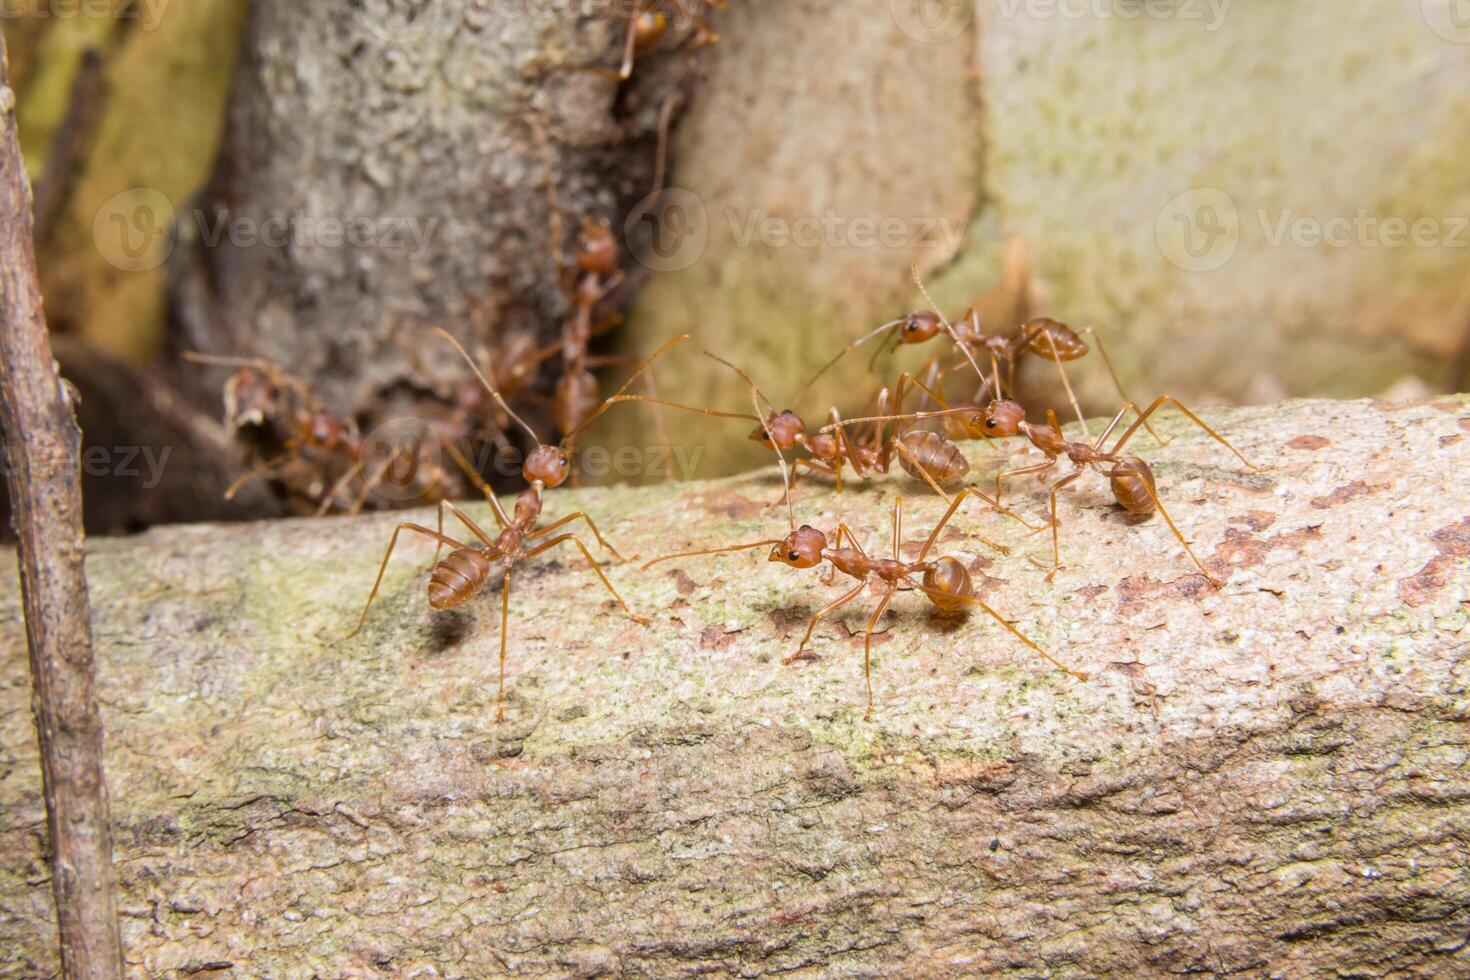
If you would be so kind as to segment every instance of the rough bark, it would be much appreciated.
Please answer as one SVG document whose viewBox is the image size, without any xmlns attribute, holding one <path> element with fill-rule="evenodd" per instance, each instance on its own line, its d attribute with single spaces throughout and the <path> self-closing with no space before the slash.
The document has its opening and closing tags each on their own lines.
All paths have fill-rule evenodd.
<svg viewBox="0 0 1470 980">
<path fill-rule="evenodd" d="M 735 974 L 1037 974 L 1456 975 L 1469 970 L 1470 712 L 1465 670 L 1470 647 L 1470 516 L 1462 486 L 1470 460 L 1470 397 L 1414 404 L 1307 402 L 1205 413 L 1266 470 L 1250 472 L 1178 416 L 1161 423 L 1171 445 L 1135 444 L 1156 466 L 1163 499 L 1225 588 L 1208 589 L 1161 521 L 1125 521 L 1094 475 L 1062 495 L 1064 569 L 1050 586 L 1032 560 L 1049 556 L 1048 541 L 970 508 L 941 546 L 970 564 L 988 599 L 1036 641 L 1093 676 L 1084 684 L 1049 669 L 983 616 L 947 622 L 911 593 L 895 602 L 875 646 L 876 720 L 864 722 L 860 633 L 871 598 L 817 631 L 817 660 L 784 666 L 810 614 L 839 590 L 752 553 L 608 572 L 652 629 L 621 619 L 571 551 L 520 572 L 513 599 L 508 723 L 494 724 L 497 588 L 455 613 L 430 613 L 423 599 L 428 543 L 403 543 L 363 636 L 332 646 L 353 625 L 396 516 L 163 530 L 94 545 L 93 569 L 110 769 L 117 779 L 120 900 L 131 967 L 149 977 L 232 967 L 238 975 Z M 585 506 L 629 556 L 763 537 L 786 527 L 770 472 L 711 483 L 552 493 L 548 518 Z M 54 967 L 33 748 L 24 721 L 24 690 L 12 684 L 0 694 L 0 946 L 10 975 L 41 974 Z M 892 494 L 907 493 L 911 542 L 936 520 L 940 506 L 903 476 L 835 493 L 814 481 L 798 497 L 797 518 L 830 528 L 840 513 L 873 549 L 885 547 Z M 5 677 L 19 673 L 21 639 L 0 633 Z M 1029 515 L 1045 507 L 1040 486 L 1021 484 L 1012 498 Z M 972 446 L 978 473 L 1003 457 Z M 1012 545 L 1009 557 L 989 552 L 980 533 Z M 14 599 L 4 591 L 0 621 L 14 622 Z"/>
<path fill-rule="evenodd" d="M 357 2 L 262 0 L 252 8 L 218 167 L 197 211 L 182 216 L 173 289 L 176 347 L 266 356 L 311 379 L 336 412 L 388 414 L 416 394 L 448 395 L 463 369 L 422 342 L 428 326 L 443 326 L 467 340 L 489 343 L 518 329 L 551 338 L 568 309 L 556 256 L 570 263 L 574 233 L 584 213 L 619 222 L 653 184 L 659 121 L 667 104 L 679 108 L 694 77 L 696 54 L 680 46 L 695 32 L 692 22 L 676 17 L 659 51 L 642 59 L 629 83 L 588 66 L 617 67 L 624 35 L 623 3 L 364 0 Z M 212 404 L 220 381 L 216 373 L 187 369 L 184 384 Z M 562 238 L 554 241 L 548 184 L 554 184 Z M 291 221 L 289 247 L 272 247 L 263 236 L 281 231 Z M 343 230 L 364 222 L 367 232 L 347 241 Z"/>
<path fill-rule="evenodd" d="M 81 438 L 69 398 L 50 351 L 31 238 L 31 195 L 16 137 L 6 46 L 0 37 L 0 265 L 0 428 L 4 437 L 4 462 L 20 558 L 20 606 L 5 618 L 18 624 L 23 609 L 35 735 L 39 744 L 39 764 L 30 768 L 40 775 L 61 963 L 66 976 L 89 980 L 121 976 L 122 959 L 113 890 L 111 824 L 102 765 L 102 728 L 94 688 L 94 665 L 83 542 L 80 473 Z M 9 677 L 22 677 L 18 662 Z"/>
</svg>

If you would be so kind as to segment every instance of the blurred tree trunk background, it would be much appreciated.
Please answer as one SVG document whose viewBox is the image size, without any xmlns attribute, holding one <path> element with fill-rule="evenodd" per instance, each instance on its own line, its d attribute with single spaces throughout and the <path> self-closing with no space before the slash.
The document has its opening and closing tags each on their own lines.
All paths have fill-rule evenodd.
<svg viewBox="0 0 1470 980">
<path fill-rule="evenodd" d="M 423 397 L 445 399 L 459 374 L 424 335 L 440 325 L 487 348 L 512 329 L 554 335 L 566 308 L 549 231 L 548 172 L 562 210 L 564 247 L 587 210 L 621 223 L 652 185 L 660 114 L 674 109 L 668 190 L 628 243 L 626 297 L 645 278 L 619 342 L 642 351 L 680 331 L 749 368 L 774 400 L 784 403 L 842 343 L 922 302 L 906 273 L 917 263 L 951 315 L 980 298 L 997 332 L 1018 308 L 1099 329 L 1132 392 L 1231 401 L 1463 388 L 1470 365 L 1470 145 L 1470 35 L 1453 18 L 1452 0 L 1411 0 L 1362 8 L 1197 2 L 1079 7 L 1032 2 L 939 4 L 936 0 L 736 0 L 714 16 L 721 42 L 692 52 L 688 28 L 639 65 L 630 84 L 580 67 L 616 65 L 625 22 L 614 3 L 570 15 L 564 3 L 507 7 L 468 0 L 284 4 L 238 0 L 118 2 L 116 18 L 10 16 L 35 5 L 6 2 L 22 133 L 37 185 L 42 270 L 55 324 L 144 369 L 156 362 L 205 416 L 217 415 L 218 373 L 179 368 L 182 348 L 271 356 L 310 378 L 338 411 L 382 415 Z M 660 372 L 664 393 L 733 409 L 748 403 L 733 374 L 686 351 Z M 760 462 L 759 450 L 716 422 L 668 414 L 672 441 L 737 446 L 703 458 L 704 476 Z M 852 412 L 873 385 L 862 352 L 796 405 L 811 418 L 833 401 Z M 321 221 L 365 219 L 378 236 L 369 247 L 335 247 Z M 1100 370 L 1084 361 L 1077 379 L 1088 408 L 1105 411 L 1115 401 Z M 272 219 L 299 219 L 302 232 L 285 249 L 247 243 Z M 609 416 L 606 441 L 647 443 L 646 413 Z M 179 219 L 173 237 L 138 219 L 152 190 Z M 1047 365 L 1032 364 L 1025 382 L 1039 400 L 1054 397 Z M 118 247 L 130 220 L 154 251 Z M 932 352 L 916 349 L 879 366 L 920 364 Z M 1025 256 L 1025 280 L 1004 269 L 1006 252 Z"/>
</svg>

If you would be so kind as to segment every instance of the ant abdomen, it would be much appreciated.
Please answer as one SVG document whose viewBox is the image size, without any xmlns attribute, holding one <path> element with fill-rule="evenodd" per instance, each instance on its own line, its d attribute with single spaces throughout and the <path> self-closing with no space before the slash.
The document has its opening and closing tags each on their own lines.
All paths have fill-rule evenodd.
<svg viewBox="0 0 1470 980">
<path fill-rule="evenodd" d="M 935 560 L 924 572 L 923 582 L 928 598 L 942 611 L 954 613 L 966 611 L 972 605 L 965 600 L 973 595 L 973 585 L 968 571 L 963 564 L 953 557 L 945 556 Z"/>
<path fill-rule="evenodd" d="M 1029 352 L 1046 360 L 1057 361 L 1070 361 L 1079 359 L 1089 352 L 1089 345 L 1069 326 L 1050 318 L 1036 318 L 1023 325 L 1018 332 L 1020 336 L 1031 338 L 1026 348 Z"/>
<path fill-rule="evenodd" d="M 1147 463 L 1137 456 L 1126 456 L 1114 465 L 1107 473 L 1115 499 L 1129 514 L 1144 515 L 1152 513 L 1156 508 L 1156 486 L 1153 474 Z"/>
<path fill-rule="evenodd" d="M 428 586 L 428 600 L 432 609 L 441 610 L 457 607 L 475 597 L 483 587 L 491 567 L 490 559 L 484 551 L 476 548 L 465 547 L 456 549 L 434 566 Z"/>
<path fill-rule="evenodd" d="M 970 462 L 950 440 L 940 433 L 924 430 L 911 430 L 900 436 L 900 442 L 907 451 L 898 453 L 900 463 L 906 471 L 917 478 L 924 478 L 918 468 L 922 467 L 929 477 L 940 484 L 951 483 L 964 478 L 970 470 Z"/>
</svg>

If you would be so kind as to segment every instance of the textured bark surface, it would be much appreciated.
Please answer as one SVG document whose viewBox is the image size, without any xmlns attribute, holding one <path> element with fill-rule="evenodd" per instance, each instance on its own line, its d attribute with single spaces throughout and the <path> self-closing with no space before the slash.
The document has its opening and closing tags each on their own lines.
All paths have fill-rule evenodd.
<svg viewBox="0 0 1470 980">
<path fill-rule="evenodd" d="M 269 357 L 312 380 L 335 411 L 381 410 L 413 392 L 449 393 L 452 359 L 421 341 L 429 325 L 487 342 L 518 328 L 551 337 L 566 310 L 553 249 L 560 247 L 567 262 L 580 215 L 591 213 L 618 222 L 652 186 L 659 117 L 669 99 L 681 104 L 694 77 L 696 55 L 678 48 L 694 27 L 678 19 L 658 53 L 641 60 L 630 84 L 585 66 L 617 67 L 625 31 L 616 4 L 507 4 L 454 0 L 443 2 L 262 0 L 251 9 L 220 163 L 196 214 L 182 214 L 173 297 L 177 318 L 174 346 Z M 277 233 L 291 221 L 290 247 L 274 247 L 251 234 L 212 236 L 224 220 L 227 227 Z M 217 396 L 218 376 L 189 369 L 183 382 L 211 404 Z M 557 246 L 549 232 L 548 181 L 554 181 L 565 236 Z M 355 243 L 344 231 L 359 226 Z"/>
<path fill-rule="evenodd" d="M 1167 449 L 1139 439 L 1173 514 L 1226 587 L 1210 591 L 1157 517 L 1134 527 L 1109 503 L 1102 478 L 1087 477 L 1062 496 L 1064 568 L 1050 587 L 1031 559 L 1049 556 L 1047 540 L 968 508 L 941 547 L 971 564 L 988 600 L 1043 646 L 1093 675 L 1085 684 L 1048 669 L 983 616 L 947 622 L 911 593 L 896 600 L 875 644 L 876 720 L 864 722 L 860 634 L 871 598 L 817 631 L 816 660 L 785 666 L 809 615 L 839 589 L 750 553 L 699 559 L 641 574 L 632 563 L 608 571 L 652 629 L 618 617 L 572 550 L 521 571 L 513 597 L 508 723 L 493 723 L 498 612 L 494 591 L 454 613 L 430 613 L 423 599 L 430 545 L 402 544 L 364 636 L 332 646 L 354 623 L 395 517 L 169 529 L 96 545 L 91 559 L 127 953 L 137 975 L 233 968 L 236 975 L 737 974 L 1100 974 L 1235 970 L 1250 974 L 1456 975 L 1470 970 L 1470 764 L 1470 510 L 1462 485 L 1470 460 L 1470 397 L 1414 404 L 1306 402 L 1205 413 L 1266 470 L 1246 473 L 1225 451 L 1175 416 Z M 11 588 L 0 599 L 4 687 L 0 701 L 0 974 L 29 976 L 55 968 L 38 788 Z M 717 482 L 551 494 L 549 519 L 584 505 L 629 556 L 763 537 L 785 527 L 773 474 Z M 908 541 L 928 531 L 941 507 L 904 477 L 834 493 L 812 482 L 796 501 L 798 518 L 830 529 L 840 513 L 874 550 L 886 547 L 892 494 L 908 493 Z M 1040 487 L 1023 483 L 1012 497 L 1029 514 L 1045 506 Z M 990 553 L 979 533 L 1013 545 L 1011 556 Z M 1001 455 L 971 446 L 982 475 Z"/>
</svg>

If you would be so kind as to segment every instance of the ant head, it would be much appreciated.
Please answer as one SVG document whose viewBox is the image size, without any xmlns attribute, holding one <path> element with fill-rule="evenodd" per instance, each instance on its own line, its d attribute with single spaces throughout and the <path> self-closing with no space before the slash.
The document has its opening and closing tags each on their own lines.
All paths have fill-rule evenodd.
<svg viewBox="0 0 1470 980">
<path fill-rule="evenodd" d="M 315 448 L 328 449 L 334 448 L 342 442 L 346 430 L 342 421 L 329 413 L 322 411 L 316 411 L 311 414 L 306 423 L 303 439 L 309 445 Z"/>
<path fill-rule="evenodd" d="M 933 338 L 939 332 L 941 325 L 940 318 L 936 313 L 929 311 L 918 311 L 908 315 L 901 321 L 899 333 L 899 342 L 908 344 L 923 343 Z"/>
<path fill-rule="evenodd" d="M 619 247 L 611 225 L 604 219 L 585 216 L 577 245 L 577 261 L 583 271 L 609 276 L 618 269 Z"/>
<path fill-rule="evenodd" d="M 558 448 L 542 444 L 538 446 L 527 455 L 522 468 L 522 475 L 528 483 L 540 482 L 549 488 L 558 487 L 566 481 L 570 474 L 570 464 L 565 452 Z"/>
<path fill-rule="evenodd" d="M 668 19 L 664 13 L 653 9 L 645 9 L 637 15 L 633 25 L 635 50 L 639 53 L 644 53 L 660 40 L 667 27 Z"/>
<path fill-rule="evenodd" d="M 993 401 L 986 409 L 983 416 L 982 434 L 988 437 L 1006 437 L 1016 434 L 1025 417 L 1025 409 L 1018 403 L 1008 399 Z"/>
<path fill-rule="evenodd" d="M 756 428 L 748 438 L 768 446 L 772 445 L 773 436 L 776 449 L 785 450 L 794 447 L 805 434 L 804 422 L 793 411 L 786 410 L 779 412 L 773 412 L 767 418 L 764 424 Z"/>
<path fill-rule="evenodd" d="M 822 561 L 827 542 L 825 535 L 820 531 L 808 525 L 801 525 L 773 548 L 769 556 L 769 561 L 785 563 L 792 567 L 802 569 L 814 567 Z"/>
</svg>

